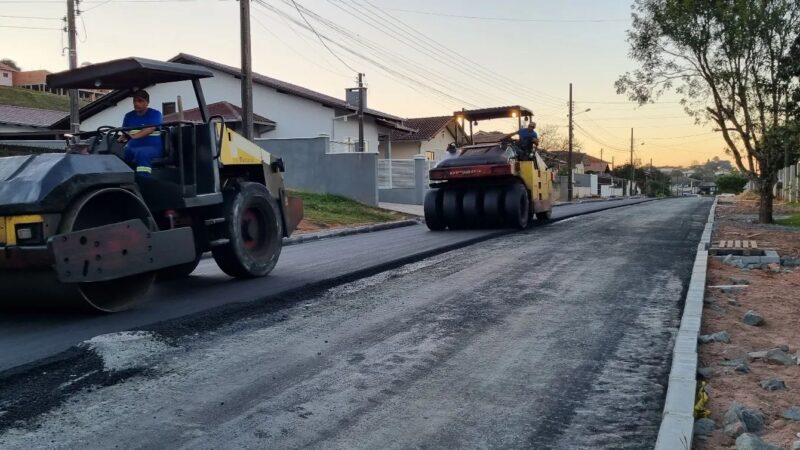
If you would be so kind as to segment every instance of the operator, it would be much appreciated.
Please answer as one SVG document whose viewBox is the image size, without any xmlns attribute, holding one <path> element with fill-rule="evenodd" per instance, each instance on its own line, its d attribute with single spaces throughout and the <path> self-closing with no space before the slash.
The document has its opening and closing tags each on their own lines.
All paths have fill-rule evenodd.
<svg viewBox="0 0 800 450">
<path fill-rule="evenodd" d="M 124 159 L 135 164 L 136 175 L 148 177 L 152 174 L 152 160 L 163 156 L 163 150 L 159 128 L 163 122 L 162 113 L 149 107 L 149 94 L 143 90 L 138 90 L 133 95 L 133 110 L 125 114 L 122 125 L 123 128 L 131 128 L 144 127 L 129 131 L 130 141 L 124 136 L 119 137 L 120 142 L 128 141 L 125 148 Z"/>
<path fill-rule="evenodd" d="M 532 152 L 534 147 L 538 147 L 539 143 L 538 133 L 535 131 L 536 123 L 532 121 L 528 123 L 527 128 L 521 128 L 518 132 L 519 140 L 519 144 L 521 149 L 527 152 Z"/>
<path fill-rule="evenodd" d="M 451 143 L 446 147 L 446 152 L 441 161 L 443 161 L 457 157 L 457 148 L 455 144 L 456 143 Z"/>
</svg>

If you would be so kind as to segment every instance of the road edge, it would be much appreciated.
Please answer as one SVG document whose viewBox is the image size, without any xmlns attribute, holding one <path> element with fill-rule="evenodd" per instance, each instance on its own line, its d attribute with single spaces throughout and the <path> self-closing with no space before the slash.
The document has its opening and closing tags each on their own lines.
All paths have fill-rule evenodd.
<svg viewBox="0 0 800 450">
<path fill-rule="evenodd" d="M 415 225 L 422 223 L 420 219 L 408 219 L 397 221 L 380 223 L 348 228 L 342 228 L 312 233 L 303 234 L 283 239 L 283 245 L 288 246 L 329 238 L 379 231 Z"/>
<path fill-rule="evenodd" d="M 666 398 L 655 449 L 660 450 L 691 449 L 693 438 L 695 396 L 697 385 L 696 377 L 698 362 L 697 348 L 702 318 L 703 302 L 707 275 L 708 251 L 713 230 L 717 199 L 716 197 L 712 205 L 698 246 L 680 325 L 674 344 Z"/>
</svg>

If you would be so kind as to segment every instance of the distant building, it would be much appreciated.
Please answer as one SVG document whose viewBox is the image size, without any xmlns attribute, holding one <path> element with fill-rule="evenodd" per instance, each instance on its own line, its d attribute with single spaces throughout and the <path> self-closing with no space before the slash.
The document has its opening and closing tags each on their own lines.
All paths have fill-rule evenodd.
<svg viewBox="0 0 800 450">
<path fill-rule="evenodd" d="M 46 70 L 35 70 L 31 71 L 19 71 L 14 74 L 13 79 L 13 86 L 26 89 L 43 92 L 47 92 L 59 95 L 68 95 L 68 90 L 62 89 L 55 89 L 51 88 L 46 85 L 46 76 L 51 73 Z M 79 99 L 88 102 L 94 101 L 106 94 L 109 90 L 95 89 L 79 89 L 78 92 Z"/>
<path fill-rule="evenodd" d="M 717 191 L 717 186 L 715 182 L 701 182 L 697 187 L 698 193 L 704 195 L 715 195 Z"/>
<path fill-rule="evenodd" d="M 6 86 L 10 87 L 13 86 L 14 73 L 18 72 L 17 70 L 7 65 L 0 63 L 0 86 Z"/>
<path fill-rule="evenodd" d="M 388 140 L 382 140 L 380 147 L 381 159 L 411 159 L 417 155 L 422 155 L 431 160 L 441 160 L 444 156 L 447 146 L 451 143 L 456 143 L 456 133 L 463 139 L 465 134 L 460 128 L 453 116 L 440 116 L 436 117 L 413 118 L 404 120 L 402 125 L 414 131 L 409 131 L 397 129 L 391 133 L 391 145 Z"/>
</svg>

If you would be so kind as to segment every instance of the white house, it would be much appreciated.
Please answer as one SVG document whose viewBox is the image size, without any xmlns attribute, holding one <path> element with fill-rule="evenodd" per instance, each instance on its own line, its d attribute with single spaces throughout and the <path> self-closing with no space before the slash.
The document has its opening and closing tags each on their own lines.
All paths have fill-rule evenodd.
<svg viewBox="0 0 800 450">
<path fill-rule="evenodd" d="M 0 63 L 0 86 L 9 86 L 7 87 L 13 86 L 14 73 L 19 72 L 11 67 L 7 65 Z"/>
<path fill-rule="evenodd" d="M 331 153 L 354 151 L 358 140 L 357 105 L 348 104 L 345 100 L 333 97 L 299 86 L 254 73 L 253 78 L 253 112 L 275 123 L 273 129 L 263 129 L 254 137 L 276 139 L 329 137 Z M 241 104 L 241 69 L 183 53 L 169 60 L 178 63 L 201 65 L 214 73 L 214 77 L 202 79 L 201 83 L 207 104 L 222 102 L 237 105 Z M 125 113 L 133 109 L 129 91 L 114 91 L 80 109 L 82 131 L 91 131 L 103 125 L 119 126 Z M 177 97 L 181 96 L 184 111 L 198 106 L 191 83 L 184 81 L 145 87 L 150 96 L 150 106 L 168 114 L 175 111 Z M 374 153 L 378 151 L 379 139 L 388 137 L 394 129 L 407 129 L 402 124 L 403 119 L 365 107 L 364 133 L 365 151 Z M 52 125 L 53 129 L 68 129 L 68 121 L 62 120 Z"/>
<path fill-rule="evenodd" d="M 411 159 L 418 155 L 422 155 L 431 160 L 442 160 L 447 147 L 451 143 L 456 143 L 456 133 L 463 139 L 465 135 L 453 116 L 439 116 L 437 117 L 414 118 L 405 120 L 404 125 L 413 131 L 397 129 L 391 135 L 391 140 L 387 139 L 381 142 L 380 153 L 382 159 Z"/>
</svg>

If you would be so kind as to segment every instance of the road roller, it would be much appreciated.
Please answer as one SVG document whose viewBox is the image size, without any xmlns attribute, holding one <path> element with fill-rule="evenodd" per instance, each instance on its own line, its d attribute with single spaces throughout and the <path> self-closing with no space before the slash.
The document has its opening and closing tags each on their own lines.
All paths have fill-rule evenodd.
<svg viewBox="0 0 800 450">
<path fill-rule="evenodd" d="M 282 238 L 290 235 L 302 217 L 302 200 L 288 195 L 283 186 L 284 162 L 234 131 L 221 116 L 210 116 L 199 81 L 214 74 L 198 66 L 127 57 L 46 76 L 49 87 L 67 89 L 108 89 L 112 91 L 99 101 L 113 104 L 127 99 L 134 91 L 162 83 L 191 82 L 202 120 L 196 121 L 176 121 L 156 125 L 163 147 L 163 156 L 153 161 L 151 176 L 140 176 L 125 159 L 121 136 L 129 136 L 134 130 L 110 125 L 66 136 L 63 150 L 0 158 L 0 278 L 2 285 L 0 304 L 58 307 L 82 306 L 105 312 L 124 311 L 142 302 L 156 279 L 166 280 L 188 276 L 196 268 L 203 254 L 209 251 L 223 273 L 236 278 L 264 277 L 274 268 L 281 252 Z"/>
<path fill-rule="evenodd" d="M 479 121 L 506 118 L 516 118 L 518 127 L 531 120 L 533 113 L 528 109 L 521 106 L 504 107 L 456 111 L 455 116 L 458 123 L 469 123 L 469 136 L 465 136 L 465 144 L 458 148 L 456 156 L 442 161 L 434 168 L 429 171 L 430 188 L 424 197 L 424 217 L 429 229 L 435 231 L 450 229 L 479 228 L 526 228 L 534 218 L 538 220 L 550 220 L 552 211 L 554 173 L 545 163 L 536 149 L 524 150 L 511 137 L 516 133 L 511 133 L 495 142 L 473 143 L 472 128 Z"/>
</svg>

